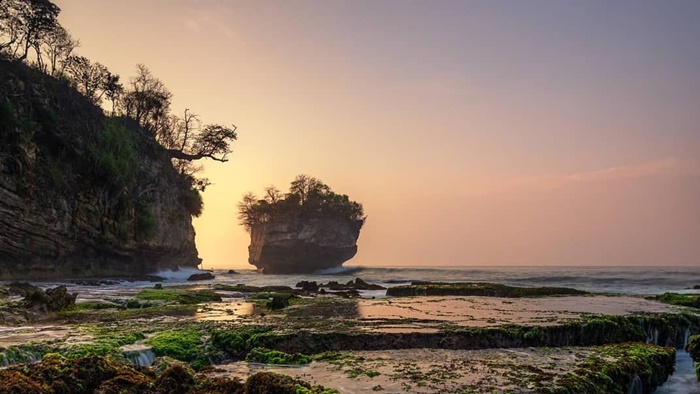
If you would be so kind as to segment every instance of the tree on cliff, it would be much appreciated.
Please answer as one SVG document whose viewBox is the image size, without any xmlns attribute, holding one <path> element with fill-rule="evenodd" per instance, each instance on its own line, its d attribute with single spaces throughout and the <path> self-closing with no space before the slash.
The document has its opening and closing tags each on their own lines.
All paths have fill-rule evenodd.
<svg viewBox="0 0 700 394">
<path fill-rule="evenodd" d="M 58 25 L 57 18 L 60 12 L 60 8 L 48 0 L 1 0 L 0 5 L 0 34 L 3 38 L 0 48 L 20 60 L 24 60 L 28 57 L 31 48 L 39 51 L 41 41 L 44 36 Z M 41 52 L 36 52 L 37 58 L 41 58 Z"/>
<path fill-rule="evenodd" d="M 237 139 L 236 126 L 230 128 L 219 124 L 210 124 L 202 125 L 198 116 L 186 109 L 182 118 L 171 114 L 170 108 L 172 95 L 161 81 L 150 73 L 147 67 L 140 64 L 137 68 L 137 75 L 130 80 L 129 89 L 125 92 L 121 101 L 121 107 L 124 115 L 135 120 L 145 129 L 152 133 L 158 142 L 167 149 L 171 157 L 177 160 L 176 164 L 185 174 L 191 167 L 181 161 L 190 162 L 206 158 L 222 162 L 227 162 L 227 155 L 231 153 L 230 143 Z"/>
<path fill-rule="evenodd" d="M 318 179 L 301 173 L 291 182 L 289 192 L 283 196 L 280 191 L 273 186 L 266 188 L 266 196 L 262 199 L 258 199 L 251 191 L 245 194 L 242 201 L 238 204 L 239 216 L 238 214 L 239 223 L 249 231 L 253 225 L 266 222 L 279 215 L 302 215 L 308 217 L 334 217 L 355 222 L 362 226 L 366 218 L 362 204 L 350 200 L 347 195 L 341 195 L 332 191 L 330 187 Z"/>
<path fill-rule="evenodd" d="M 118 82 L 119 76 L 113 74 L 103 65 L 98 62 L 92 62 L 84 56 L 69 56 L 63 63 L 64 70 L 68 78 L 75 87 L 85 96 L 98 106 L 102 103 L 102 97 L 106 95 L 112 97 L 112 90 L 119 89 Z"/>
</svg>

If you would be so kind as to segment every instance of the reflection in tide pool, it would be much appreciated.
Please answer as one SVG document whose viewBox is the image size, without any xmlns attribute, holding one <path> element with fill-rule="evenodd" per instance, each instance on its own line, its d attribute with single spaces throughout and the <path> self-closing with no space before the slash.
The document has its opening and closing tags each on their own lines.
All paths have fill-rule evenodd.
<svg viewBox="0 0 700 394">
<path fill-rule="evenodd" d="M 226 301 L 207 304 L 198 309 L 194 319 L 201 321 L 231 321 L 249 317 L 256 313 L 261 313 L 256 310 L 256 305 L 250 302 L 247 302 L 240 299 L 232 299 L 228 300 L 224 299 Z"/>
</svg>

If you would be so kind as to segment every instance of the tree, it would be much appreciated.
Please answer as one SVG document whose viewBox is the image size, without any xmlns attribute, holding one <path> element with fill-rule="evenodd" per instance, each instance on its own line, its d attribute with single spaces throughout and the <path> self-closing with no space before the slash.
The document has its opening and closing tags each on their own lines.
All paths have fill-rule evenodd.
<svg viewBox="0 0 700 394">
<path fill-rule="evenodd" d="M 23 8 L 27 6 L 26 1 L 8 0 L 2 0 L 0 3 L 0 51 L 8 55 L 13 56 L 21 45 L 20 42 L 24 36 L 23 32 L 24 28 L 24 22 L 21 17 Z"/>
<path fill-rule="evenodd" d="M 81 56 L 70 56 L 65 60 L 63 65 L 66 75 L 71 82 L 79 91 L 96 105 L 100 105 L 102 101 L 102 97 L 107 93 L 107 89 L 112 88 L 110 84 L 116 80 L 118 84 L 119 77 L 114 75 L 103 65 L 98 62 L 93 63 L 85 57 Z"/>
<path fill-rule="evenodd" d="M 4 39 L 0 47 L 4 52 L 21 60 L 28 59 L 31 47 L 35 50 L 37 63 L 42 69 L 41 46 L 43 38 L 58 26 L 57 18 L 60 12 L 60 8 L 48 0 L 0 0 L 0 34 Z"/>
<path fill-rule="evenodd" d="M 289 192 L 283 196 L 281 192 L 273 186 L 266 187 L 264 199 L 259 199 L 253 194 L 249 192 L 243 196 L 243 200 L 238 205 L 239 213 L 238 218 L 240 223 L 249 231 L 253 225 L 266 222 L 276 217 L 290 215 L 301 217 L 331 217 L 352 222 L 361 227 L 364 223 L 366 218 L 362 204 L 350 200 L 348 196 L 335 193 L 321 180 L 303 174 L 298 176 L 291 182 Z"/>
<path fill-rule="evenodd" d="M 316 200 L 320 197 L 329 192 L 330 188 L 321 181 L 313 177 L 311 177 L 305 174 L 301 174 L 296 177 L 294 181 L 291 182 L 290 190 L 290 194 L 295 195 L 298 199 L 301 205 L 305 205 L 310 201 Z"/>
<path fill-rule="evenodd" d="M 137 67 L 137 75 L 129 81 L 128 89 L 124 93 L 121 100 L 121 109 L 126 116 L 132 118 L 143 128 L 147 130 L 156 136 L 165 132 L 163 129 L 168 127 L 171 103 L 172 95 L 158 78 L 154 77 L 145 65 L 139 64 Z"/>
<path fill-rule="evenodd" d="M 43 71 L 54 77 L 62 75 L 65 64 L 65 60 L 69 58 L 74 50 L 80 45 L 79 40 L 74 40 L 67 31 L 61 25 L 57 25 L 44 36 L 42 44 L 44 48 L 43 52 L 47 58 L 45 62 Z"/>
<path fill-rule="evenodd" d="M 283 195 L 279 189 L 272 185 L 265 188 L 265 195 L 264 199 L 270 204 L 275 204 L 282 200 L 284 198 Z"/>
<path fill-rule="evenodd" d="M 115 74 L 110 73 L 105 82 L 104 87 L 105 97 L 111 101 L 112 103 L 111 115 L 114 116 L 116 112 L 116 104 L 121 98 L 124 92 L 124 88 L 120 81 L 120 76 Z"/>
</svg>

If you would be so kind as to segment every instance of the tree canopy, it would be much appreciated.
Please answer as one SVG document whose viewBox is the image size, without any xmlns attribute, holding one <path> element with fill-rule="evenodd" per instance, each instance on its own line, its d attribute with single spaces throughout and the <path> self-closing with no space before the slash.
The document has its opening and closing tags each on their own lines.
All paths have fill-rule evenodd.
<svg viewBox="0 0 700 394">
<path fill-rule="evenodd" d="M 290 184 L 289 192 L 284 194 L 274 186 L 267 187 L 263 198 L 259 198 L 251 192 L 246 193 L 238 205 L 239 215 L 239 221 L 249 232 L 253 225 L 267 222 L 277 217 L 285 215 L 304 215 L 308 217 L 334 217 L 355 222 L 361 226 L 365 223 L 366 218 L 362 204 L 351 200 L 347 195 L 334 193 L 330 187 L 318 179 L 301 173 Z"/>
</svg>

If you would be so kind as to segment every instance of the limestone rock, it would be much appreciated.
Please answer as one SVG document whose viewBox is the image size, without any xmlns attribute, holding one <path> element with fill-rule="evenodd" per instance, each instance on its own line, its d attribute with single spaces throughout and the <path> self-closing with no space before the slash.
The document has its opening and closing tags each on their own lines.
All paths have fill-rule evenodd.
<svg viewBox="0 0 700 394">
<path fill-rule="evenodd" d="M 0 280 L 140 276 L 166 269 L 197 266 L 200 262 L 194 240 L 195 234 L 188 208 L 193 200 L 191 190 L 154 139 L 134 123 L 124 119 L 106 118 L 101 110 L 64 82 L 47 76 L 21 63 L 0 59 L 0 107 L 3 117 L 0 122 Z M 125 150 L 97 147 L 112 143 L 115 138 L 129 148 L 130 155 L 117 160 L 112 154 Z M 118 137 L 105 137 L 110 130 Z"/>
<path fill-rule="evenodd" d="M 270 274 L 311 273 L 315 271 L 342 266 L 344 262 L 354 257 L 357 252 L 357 241 L 362 223 L 334 217 L 317 217 L 301 215 L 281 215 L 267 222 L 255 224 L 251 227 L 251 243 L 249 247 L 249 263 Z"/>
</svg>

